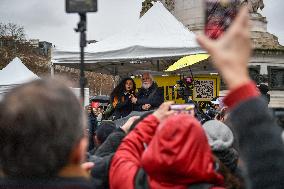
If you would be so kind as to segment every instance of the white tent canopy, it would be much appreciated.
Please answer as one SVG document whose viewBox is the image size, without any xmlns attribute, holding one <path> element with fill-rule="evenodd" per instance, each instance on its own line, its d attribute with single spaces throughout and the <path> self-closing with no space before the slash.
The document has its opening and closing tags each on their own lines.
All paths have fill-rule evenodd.
<svg viewBox="0 0 284 189">
<path fill-rule="evenodd" d="M 18 57 L 16 57 L 4 68 L 0 71 L 0 97 L 6 93 L 12 88 L 20 84 L 36 79 L 40 78 L 39 77 L 28 69 L 22 62 Z"/>
<path fill-rule="evenodd" d="M 190 31 L 181 23 L 165 8 L 161 2 L 156 2 L 150 10 L 142 17 L 138 21 L 130 30 L 123 31 L 110 37 L 89 46 L 85 55 L 85 64 L 94 64 L 93 66 L 94 71 L 100 71 L 98 67 L 104 67 L 107 65 L 119 65 L 123 62 L 137 71 L 137 60 L 157 60 L 174 58 L 178 58 L 182 56 L 193 54 L 202 53 L 204 52 L 196 42 L 194 33 Z M 79 63 L 79 52 L 70 54 L 70 52 L 58 51 L 54 53 L 53 59 L 55 64 L 70 66 L 70 65 Z M 144 64 L 144 69 L 149 67 Z M 115 69 L 124 69 L 119 67 Z M 77 55 L 78 58 L 73 58 Z M 132 66 L 134 62 L 136 65 Z M 130 71 L 126 69 L 125 71 Z"/>
<path fill-rule="evenodd" d="M 0 71 L 0 86 L 5 85 L 16 85 L 24 83 L 34 79 L 38 79 L 39 77 L 27 68 L 18 57 L 16 57 L 4 68 Z"/>
<path fill-rule="evenodd" d="M 153 6 L 138 22 L 130 31 L 124 31 L 95 44 L 88 49 L 96 58 L 98 60 L 114 60 L 137 59 L 160 58 L 182 56 L 184 55 L 200 53 L 201 51 L 195 39 L 195 35 L 191 32 L 181 23 L 165 8 L 161 2 L 156 2 Z"/>
</svg>

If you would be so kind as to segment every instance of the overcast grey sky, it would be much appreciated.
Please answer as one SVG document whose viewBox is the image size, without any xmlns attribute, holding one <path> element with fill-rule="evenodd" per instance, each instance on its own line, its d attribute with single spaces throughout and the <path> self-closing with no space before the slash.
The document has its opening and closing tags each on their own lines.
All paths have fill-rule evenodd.
<svg viewBox="0 0 284 189">
<path fill-rule="evenodd" d="M 65 0 L 1 0 L 0 5 L 0 22 L 12 22 L 24 26 L 28 39 L 33 38 L 51 42 L 60 48 L 78 47 L 78 43 L 79 35 L 73 31 L 77 24 L 79 17 L 75 14 L 65 14 Z M 98 0 L 98 12 L 88 14 L 88 28 L 87 39 L 92 39 L 101 40 L 110 35 L 130 27 L 138 20 L 141 7 L 141 0 Z M 268 31 L 274 34 L 278 37 L 281 44 L 284 45 L 284 26 L 283 22 L 284 18 L 284 0 L 264 0 L 265 7 L 261 14 L 267 17 L 268 23 Z"/>
</svg>

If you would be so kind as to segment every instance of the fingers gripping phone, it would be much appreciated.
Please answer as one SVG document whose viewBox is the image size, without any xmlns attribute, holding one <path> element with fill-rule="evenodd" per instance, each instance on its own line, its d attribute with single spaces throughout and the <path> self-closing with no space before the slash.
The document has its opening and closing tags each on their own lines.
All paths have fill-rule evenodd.
<svg viewBox="0 0 284 189">
<path fill-rule="evenodd" d="M 232 22 L 236 16 L 240 5 L 240 0 L 205 0 L 205 34 L 212 39 L 218 39 L 229 27 Z"/>
<path fill-rule="evenodd" d="M 186 111 L 194 109 L 195 105 L 193 104 L 174 104 L 170 106 L 170 110 L 179 111 Z"/>
<path fill-rule="evenodd" d="M 195 113 L 194 112 L 195 105 L 193 104 L 175 104 L 170 106 L 170 110 L 173 110 L 177 112 L 178 113 L 182 113 L 182 112 L 186 113 L 185 112 L 193 116 L 194 116 Z"/>
</svg>

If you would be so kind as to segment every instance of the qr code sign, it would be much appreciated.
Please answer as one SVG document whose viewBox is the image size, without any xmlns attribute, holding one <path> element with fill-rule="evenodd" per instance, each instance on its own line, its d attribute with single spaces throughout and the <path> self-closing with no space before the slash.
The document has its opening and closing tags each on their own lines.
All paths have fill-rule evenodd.
<svg viewBox="0 0 284 189">
<path fill-rule="evenodd" d="M 196 80 L 195 83 L 195 93 L 194 97 L 199 99 L 210 99 L 214 98 L 214 81 L 212 80 Z"/>
</svg>

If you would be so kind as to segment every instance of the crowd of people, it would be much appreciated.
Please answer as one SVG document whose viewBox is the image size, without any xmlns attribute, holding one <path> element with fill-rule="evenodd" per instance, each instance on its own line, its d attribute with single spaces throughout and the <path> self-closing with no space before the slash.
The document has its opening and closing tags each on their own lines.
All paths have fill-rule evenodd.
<svg viewBox="0 0 284 189">
<path fill-rule="evenodd" d="M 203 35 L 197 36 L 197 41 L 211 56 L 214 65 L 220 72 L 230 92 L 222 101 L 226 107 L 222 107 L 215 101 L 218 113 L 212 120 L 202 123 L 195 114 L 199 112 L 188 113 L 187 109 L 178 111 L 170 108 L 173 102 L 164 102 L 161 94 L 151 75 L 147 73 L 142 75 L 142 88 L 135 94 L 135 82 L 130 78 L 123 79 L 111 94 L 110 113 L 114 117 L 110 120 L 103 120 L 98 124 L 96 117 L 103 113 L 96 107 L 87 107 L 88 115 L 81 106 L 79 101 L 68 87 L 61 82 L 52 80 L 37 80 L 16 87 L 6 94 L 0 104 L 0 188 L 7 189 L 33 189 L 37 188 L 46 189 L 121 189 L 220 189 L 224 188 L 231 189 L 251 188 L 256 189 L 268 188 L 279 189 L 284 187 L 284 150 L 281 138 L 281 129 L 276 123 L 267 106 L 267 100 L 262 98 L 258 89 L 253 81 L 249 77 L 247 65 L 249 61 L 251 50 L 248 11 L 244 7 L 228 31 L 219 40 L 212 40 Z M 144 111 L 143 115 L 130 117 L 125 123 L 119 125 L 113 120 L 128 116 L 132 110 Z"/>
</svg>

